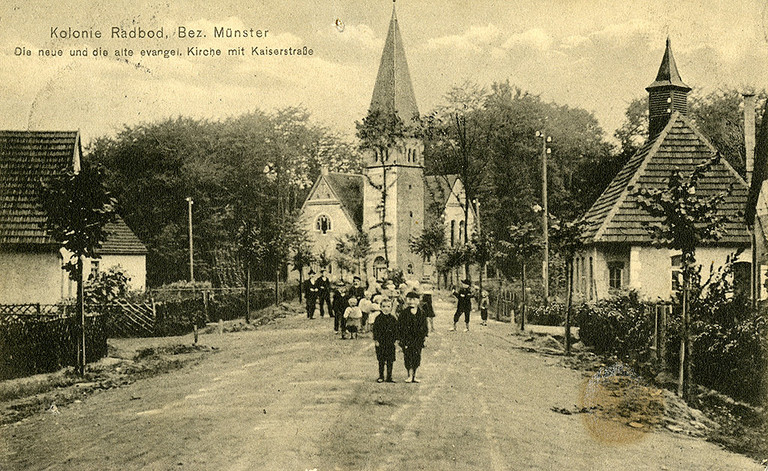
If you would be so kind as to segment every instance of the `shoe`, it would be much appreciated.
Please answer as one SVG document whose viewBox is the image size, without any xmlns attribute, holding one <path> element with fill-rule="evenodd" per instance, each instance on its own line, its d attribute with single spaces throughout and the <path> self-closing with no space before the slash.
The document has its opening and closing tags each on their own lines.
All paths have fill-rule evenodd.
<svg viewBox="0 0 768 471">
<path fill-rule="evenodd" d="M 464 331 L 465 332 L 469 332 L 469 328 L 465 328 Z"/>
<path fill-rule="evenodd" d="M 454 327 L 450 328 L 449 327 L 448 331 L 456 331 L 456 328 Z"/>
<path fill-rule="evenodd" d="M 419 381 L 414 378 L 411 380 L 411 383 L 419 383 Z"/>
<path fill-rule="evenodd" d="M 413 381 L 411 377 L 408 377 L 405 381 L 405 383 L 411 383 Z"/>
<path fill-rule="evenodd" d="M 384 379 L 380 377 L 376 380 L 377 383 L 381 383 L 384 382 Z"/>
<path fill-rule="evenodd" d="M 386 382 L 391 383 L 395 383 L 397 382 L 392 379 L 392 378 L 388 378 L 387 380 L 386 378 Z"/>
</svg>

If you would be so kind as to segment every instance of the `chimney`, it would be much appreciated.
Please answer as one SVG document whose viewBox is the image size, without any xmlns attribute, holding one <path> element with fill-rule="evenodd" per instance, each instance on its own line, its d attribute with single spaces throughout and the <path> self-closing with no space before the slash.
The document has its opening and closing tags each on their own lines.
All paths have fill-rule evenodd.
<svg viewBox="0 0 768 471">
<path fill-rule="evenodd" d="M 743 92 L 744 104 L 744 132 L 745 154 L 746 182 L 750 186 L 754 167 L 755 145 L 756 134 L 755 133 L 755 94 L 750 90 Z"/>
</svg>

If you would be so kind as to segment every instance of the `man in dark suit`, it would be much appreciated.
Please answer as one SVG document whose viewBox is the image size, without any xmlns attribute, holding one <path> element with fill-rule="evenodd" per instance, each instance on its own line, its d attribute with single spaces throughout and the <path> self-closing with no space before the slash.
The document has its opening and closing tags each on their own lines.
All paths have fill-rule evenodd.
<svg viewBox="0 0 768 471">
<path fill-rule="evenodd" d="M 465 327 L 465 332 L 469 332 L 470 313 L 472 304 L 471 301 L 473 294 L 470 286 L 471 282 L 468 280 L 461 280 L 461 287 L 458 291 L 454 290 L 452 294 L 457 298 L 457 308 L 454 317 L 454 322 L 453 327 L 449 330 L 454 331 L 456 330 L 456 326 L 462 314 L 464 315 Z"/>
<path fill-rule="evenodd" d="M 327 276 L 325 268 L 320 270 L 321 275 L 316 283 L 318 290 L 318 297 L 321 319 L 325 314 L 325 306 L 328 307 L 329 316 L 333 318 L 334 314 L 331 304 L 331 284 L 330 280 Z"/>
<path fill-rule="evenodd" d="M 350 296 L 358 299 L 359 300 L 365 297 L 365 289 L 362 285 L 361 278 L 358 276 L 354 276 L 353 281 L 353 285 L 350 291 Z"/>
<path fill-rule="evenodd" d="M 308 279 L 304 283 L 304 292 L 306 304 L 307 316 L 308 319 L 313 319 L 314 317 L 315 306 L 318 294 L 318 289 L 316 283 L 314 270 L 313 272 L 311 269 L 308 275 Z"/>
<path fill-rule="evenodd" d="M 428 334 L 428 326 L 426 317 L 419 307 L 419 295 L 414 292 L 409 292 L 406 296 L 406 304 L 404 308 L 400 310 L 398 317 L 398 328 L 400 344 L 403 351 L 404 361 L 408 374 L 407 383 L 419 383 L 416 379 L 416 372 L 421 360 L 421 351 L 424 345 L 425 338 Z"/>
</svg>

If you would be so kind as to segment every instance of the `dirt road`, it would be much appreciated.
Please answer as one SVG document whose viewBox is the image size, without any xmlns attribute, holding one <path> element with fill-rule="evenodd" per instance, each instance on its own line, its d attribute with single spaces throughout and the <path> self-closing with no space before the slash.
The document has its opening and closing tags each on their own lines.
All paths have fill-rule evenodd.
<svg viewBox="0 0 768 471">
<path fill-rule="evenodd" d="M 301 316 L 288 317 L 255 331 L 201 337 L 202 343 L 221 347 L 221 351 L 190 367 L 114 390 L 101 392 L 82 401 L 59 409 L 59 414 L 41 413 L 20 423 L 0 428 L 0 469 L 122 470 L 127 469 L 174 470 L 456 470 L 559 469 L 612 470 L 763 469 L 751 459 L 721 450 L 716 445 L 658 430 L 623 444 L 604 444 L 585 431 L 583 414 L 565 415 L 553 412 L 552 407 L 573 407 L 585 383 L 584 374 L 558 366 L 557 359 L 516 349 L 510 325 L 492 322 L 486 328 L 474 323 L 472 332 L 448 332 L 450 304 L 437 302 L 436 333 L 428 337 L 418 384 L 407 384 L 400 352 L 395 367 L 397 384 L 378 384 L 375 357 L 371 338 L 341 341 L 334 337 L 330 318 L 309 320 Z"/>
</svg>

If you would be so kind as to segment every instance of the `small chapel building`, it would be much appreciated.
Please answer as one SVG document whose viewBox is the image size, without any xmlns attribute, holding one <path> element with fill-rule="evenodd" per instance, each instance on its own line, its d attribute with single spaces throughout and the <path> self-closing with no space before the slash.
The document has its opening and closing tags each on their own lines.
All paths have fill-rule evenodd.
<svg viewBox="0 0 768 471">
<path fill-rule="evenodd" d="M 301 221 L 310 237 L 313 253 L 329 262 L 324 266 L 334 278 L 348 278 L 354 273 L 372 280 L 382 279 L 388 269 L 400 268 L 407 279 L 436 281 L 435 260 L 424 260 L 410 250 L 410 239 L 419 236 L 424 228 L 436 221 L 444 224 L 448 246 L 458 245 L 464 238 L 465 230 L 471 234 L 474 226 L 474 212 L 470 210 L 466 223 L 461 202 L 465 199 L 462 181 L 455 175 L 425 175 L 424 144 L 420 138 L 402 138 L 383 156 L 371 150 L 364 153 L 362 174 L 335 173 L 323 171 L 311 189 L 301 209 Z M 383 114 L 396 114 L 405 125 L 411 124 L 419 114 L 394 6 L 373 92 L 369 111 L 377 111 Z M 370 241 L 371 253 L 359 268 L 343 269 L 339 263 L 338 242 L 347 236 L 366 232 Z M 386 248 L 382 228 L 382 210 L 386 229 Z M 387 187 L 387 196 L 383 205 L 382 190 Z"/>
<path fill-rule="evenodd" d="M 585 246 L 574 258 L 574 295 L 582 300 L 590 302 L 634 289 L 643 300 L 668 300 L 681 286 L 681 252 L 655 246 L 646 226 L 660 221 L 639 206 L 636 195 L 639 188 L 664 188 L 673 172 L 682 171 L 684 175 L 690 175 L 696 166 L 708 161 L 718 152 L 688 117 L 687 96 L 691 88 L 682 81 L 667 38 L 665 53 L 655 81 L 646 88 L 649 94 L 649 139 L 623 167 L 585 215 L 586 228 L 582 234 Z M 737 289 L 749 289 L 751 265 L 750 235 L 740 213 L 746 208 L 748 185 L 725 159 L 721 158 L 700 180 L 698 187 L 703 195 L 716 194 L 733 187 L 719 208 L 720 213 L 729 216 L 725 235 L 719 240 L 702 244 L 696 251 L 696 261 L 702 266 L 701 277 L 706 280 L 712 272 L 720 269 L 734 256 L 738 255 L 734 282 Z"/>
</svg>

